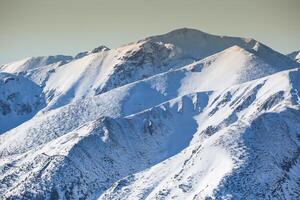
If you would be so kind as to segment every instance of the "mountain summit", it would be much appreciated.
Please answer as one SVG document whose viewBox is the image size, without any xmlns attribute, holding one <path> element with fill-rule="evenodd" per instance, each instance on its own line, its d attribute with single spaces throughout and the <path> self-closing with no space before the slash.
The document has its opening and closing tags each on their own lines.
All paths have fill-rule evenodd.
<svg viewBox="0 0 300 200">
<path fill-rule="evenodd" d="M 212 35 L 197 30 L 184 28 L 161 35 L 153 36 L 113 49 L 101 46 L 93 50 L 80 53 L 73 57 L 60 56 L 35 57 L 0 66 L 0 194 L 2 199 L 150 199 L 300 199 L 300 93 L 300 63 L 295 61 L 294 54 L 286 56 L 253 39 Z"/>
</svg>

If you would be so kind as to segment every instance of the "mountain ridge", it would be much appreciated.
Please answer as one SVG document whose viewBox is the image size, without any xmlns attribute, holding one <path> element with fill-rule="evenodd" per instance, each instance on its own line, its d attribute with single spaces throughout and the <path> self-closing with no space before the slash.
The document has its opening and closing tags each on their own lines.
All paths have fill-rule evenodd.
<svg viewBox="0 0 300 200">
<path fill-rule="evenodd" d="M 197 30 L 184 28 L 161 35 L 153 36 L 113 49 L 102 46 L 73 57 L 58 57 L 58 60 L 43 57 L 31 62 L 0 67 L 0 100 L 18 105 L 26 101 L 30 102 L 41 101 L 41 106 L 36 108 L 30 117 L 4 131 L 0 136 L 0 195 L 5 199 L 97 199 L 102 200 L 127 199 L 300 199 L 300 152 L 300 93 L 300 64 L 253 39 L 212 35 Z M 12 102 L 7 97 L 17 92 L 21 97 Z M 10 119 L 0 115 L 9 123 Z M 4 84 L 6 82 L 17 86 Z"/>
</svg>

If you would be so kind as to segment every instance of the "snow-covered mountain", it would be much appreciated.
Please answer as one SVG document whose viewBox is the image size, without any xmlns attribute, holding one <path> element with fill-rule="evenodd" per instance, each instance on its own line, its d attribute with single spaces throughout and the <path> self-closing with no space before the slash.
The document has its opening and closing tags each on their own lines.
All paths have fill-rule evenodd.
<svg viewBox="0 0 300 200">
<path fill-rule="evenodd" d="M 12 110 L 10 114 L 0 114 L 0 123 L 3 133 L 0 137 L 0 194 L 3 199 L 300 199 L 300 115 L 299 108 L 300 64 L 253 39 L 210 35 L 194 29 L 179 29 L 163 35 L 154 36 L 114 49 L 101 46 L 91 51 L 80 53 L 74 57 L 60 57 L 49 62 L 41 61 L 5 65 L 1 67 L 0 92 L 1 111 Z M 25 114 L 17 109 L 23 104 L 30 105 L 31 111 Z M 11 94 L 17 94 L 18 98 L 10 99 Z"/>
<path fill-rule="evenodd" d="M 259 55 L 262 59 L 276 67 L 282 68 L 294 66 L 295 68 L 295 63 L 285 56 L 276 52 L 262 44 L 252 39 L 248 39 L 216 36 L 190 29 L 180 29 L 164 35 L 151 37 L 122 47 L 89 55 L 63 66 L 54 74 L 49 79 L 48 83 L 46 83 L 45 92 L 53 101 L 51 103 L 55 108 L 76 100 L 99 94 L 120 86 L 152 76 L 156 74 L 187 65 L 204 58 L 224 50 L 232 46 L 237 45 L 254 54 Z M 72 77 L 67 75 L 73 73 Z"/>
</svg>

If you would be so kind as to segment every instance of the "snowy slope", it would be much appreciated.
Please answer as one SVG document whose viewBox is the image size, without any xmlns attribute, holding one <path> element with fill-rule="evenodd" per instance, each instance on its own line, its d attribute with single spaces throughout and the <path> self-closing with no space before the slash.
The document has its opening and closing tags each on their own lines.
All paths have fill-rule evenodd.
<svg viewBox="0 0 300 200">
<path fill-rule="evenodd" d="M 168 157 L 175 154 L 187 145 L 195 129 L 195 124 L 192 119 L 190 113 L 182 114 L 178 113 L 176 104 L 181 104 L 182 99 L 179 102 L 175 101 L 171 107 L 169 102 L 158 107 L 133 116 L 119 119 L 101 118 L 85 125 L 50 142 L 24 154 L 19 154 L 16 165 L 18 166 L 17 172 L 15 167 L 10 167 L 10 160 L 8 156 L 3 162 L 6 169 L 2 177 L 10 182 L 3 181 L 14 190 L 2 189 L 5 195 L 12 197 L 16 194 L 29 196 L 48 195 L 55 193 L 60 196 L 69 198 L 86 197 L 92 195 L 92 192 L 98 192 L 98 189 L 107 187 L 115 181 L 134 172 L 139 171 L 159 162 Z M 190 111 L 194 108 L 191 98 L 197 98 L 198 95 L 184 98 L 185 106 L 190 106 Z M 199 94 L 199 100 L 204 106 L 207 102 L 205 94 Z M 33 164 L 35 168 L 29 172 L 25 169 Z M 180 131 L 189 131 L 190 135 L 181 135 Z M 182 124 L 189 123 L 194 126 L 185 128 Z M 183 123 L 174 127 L 175 122 L 179 120 Z M 61 186 L 53 189 L 52 184 Z M 23 175 L 21 176 L 14 176 L 15 172 Z M 39 183 L 42 179 L 43 184 Z M 11 179 L 7 177 L 16 177 Z M 33 188 L 28 190 L 24 188 Z M 48 170 L 44 170 L 46 166 Z"/>
<path fill-rule="evenodd" d="M 44 66 L 56 63 L 60 63 L 60 65 L 61 65 L 68 62 L 72 60 L 72 57 L 70 56 L 58 55 L 54 56 L 48 56 L 32 57 L 20 60 L 20 61 L 13 62 L 8 64 L 5 64 L 0 66 L 0 70 L 1 72 L 14 73 L 26 72 L 26 71 L 38 68 Z"/>
<path fill-rule="evenodd" d="M 12 74 L 6 73 L 0 73 L 0 134 L 10 129 L 15 127 L 33 117 L 39 110 L 45 106 L 44 96 L 40 87 L 31 81 L 21 76 L 17 76 Z"/>
<path fill-rule="evenodd" d="M 0 103 L 5 114 L 0 115 L 0 128 L 4 130 L 0 137 L 0 196 L 4 199 L 268 199 L 300 199 L 300 175 L 300 120 L 299 105 L 300 77 L 299 64 L 290 58 L 275 51 L 253 39 L 210 35 L 194 29 L 179 29 L 163 35 L 151 37 L 114 49 L 101 46 L 91 51 L 80 53 L 70 60 L 20 62 L 2 66 L 0 71 L 8 71 L 15 74 L 0 73 Z M 24 104 L 30 107 L 30 112 L 20 112 L 19 106 Z"/>
<path fill-rule="evenodd" d="M 300 51 L 295 51 L 289 54 L 287 54 L 287 56 L 294 60 L 298 62 L 300 62 Z"/>
<path fill-rule="evenodd" d="M 178 154 L 150 168 L 122 179 L 117 182 L 104 193 L 100 195 L 99 199 L 204 199 L 208 198 L 217 199 L 296 199 L 300 198 L 299 187 L 300 174 L 299 139 L 300 124 L 299 111 L 299 95 L 297 91 L 299 87 L 299 70 L 278 73 L 269 77 L 241 85 L 237 85 L 220 92 L 214 92 L 209 99 L 209 103 L 202 113 L 193 117 L 198 124 L 197 129 L 189 146 Z"/>
</svg>

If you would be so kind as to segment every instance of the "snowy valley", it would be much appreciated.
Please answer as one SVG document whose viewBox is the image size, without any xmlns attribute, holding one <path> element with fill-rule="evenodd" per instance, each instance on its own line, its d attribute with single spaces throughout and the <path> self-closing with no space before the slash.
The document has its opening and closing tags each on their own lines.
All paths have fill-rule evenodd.
<svg viewBox="0 0 300 200">
<path fill-rule="evenodd" d="M 230 37 L 213 35 L 192 29 L 183 28 L 161 35 L 150 37 L 113 49 L 103 46 L 78 54 L 74 57 L 61 55 L 29 58 L 0 66 L 0 199 L 90 199 L 107 200 L 128 199 L 132 200 L 148 199 L 252 199 L 300 199 L 300 52 L 284 55 L 251 38 Z"/>
</svg>

